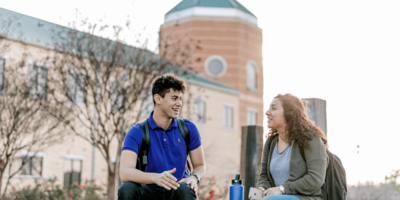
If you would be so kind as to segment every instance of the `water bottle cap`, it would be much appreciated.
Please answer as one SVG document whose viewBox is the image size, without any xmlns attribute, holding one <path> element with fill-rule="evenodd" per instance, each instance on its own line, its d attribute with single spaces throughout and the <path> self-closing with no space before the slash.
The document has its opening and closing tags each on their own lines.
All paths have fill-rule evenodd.
<svg viewBox="0 0 400 200">
<path fill-rule="evenodd" d="M 236 175 L 235 179 L 232 180 L 232 184 L 242 184 L 242 180 L 240 180 L 240 174 L 239 173 L 237 174 Z"/>
</svg>

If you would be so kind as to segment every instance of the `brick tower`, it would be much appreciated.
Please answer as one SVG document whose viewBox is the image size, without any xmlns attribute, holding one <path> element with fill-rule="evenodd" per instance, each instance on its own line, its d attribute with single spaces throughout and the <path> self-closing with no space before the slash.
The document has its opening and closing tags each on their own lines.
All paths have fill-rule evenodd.
<svg viewBox="0 0 400 200">
<path fill-rule="evenodd" d="M 179 41 L 182 45 L 186 42 L 193 46 L 198 44 L 201 48 L 192 48 L 190 56 L 193 62 L 189 64 L 190 69 L 209 78 L 236 88 L 240 91 L 240 96 L 239 117 L 241 126 L 250 125 L 263 125 L 263 77 L 262 54 L 262 30 L 257 26 L 257 17 L 248 10 L 236 0 L 183 0 L 165 15 L 165 22 L 160 28 L 160 41 L 167 40 L 172 43 L 176 43 Z"/>
</svg>

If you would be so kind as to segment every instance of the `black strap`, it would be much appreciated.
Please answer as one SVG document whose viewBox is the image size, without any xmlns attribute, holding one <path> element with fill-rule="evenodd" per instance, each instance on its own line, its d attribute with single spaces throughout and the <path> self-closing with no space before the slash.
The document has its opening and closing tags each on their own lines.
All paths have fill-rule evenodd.
<svg viewBox="0 0 400 200">
<path fill-rule="evenodd" d="M 187 168 L 189 171 L 191 175 L 192 171 L 190 166 L 192 165 L 189 162 L 189 155 L 190 149 L 189 151 L 190 138 L 190 134 L 188 130 L 187 126 L 183 119 L 177 118 L 177 121 L 178 127 L 183 138 L 185 140 L 187 152 Z"/>
<path fill-rule="evenodd" d="M 146 170 L 147 162 L 147 158 L 149 150 L 150 144 L 150 134 L 149 127 L 147 120 L 147 119 L 139 123 L 142 130 L 142 136 L 143 134 L 142 141 L 142 142 L 138 157 L 137 162 L 136 168 L 144 172 Z"/>
<path fill-rule="evenodd" d="M 137 160 L 136 168 L 144 172 L 146 170 L 148 154 L 150 145 L 150 134 L 149 127 L 147 120 L 147 119 L 139 123 L 142 130 L 142 136 L 143 134 L 141 147 L 139 153 Z M 179 119 L 176 119 L 178 126 L 180 132 L 184 140 L 185 140 L 187 152 L 187 157 L 189 154 L 190 135 L 187 126 L 183 119 L 177 118 Z M 191 174 L 191 169 L 189 161 L 189 156 L 187 159 L 187 168 Z"/>
</svg>

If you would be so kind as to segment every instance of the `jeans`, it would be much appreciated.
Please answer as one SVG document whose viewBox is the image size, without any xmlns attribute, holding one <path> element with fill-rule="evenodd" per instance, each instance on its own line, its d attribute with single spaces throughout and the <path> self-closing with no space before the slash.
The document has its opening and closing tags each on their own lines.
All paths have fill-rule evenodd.
<svg viewBox="0 0 400 200">
<path fill-rule="evenodd" d="M 118 200 L 195 200 L 196 196 L 195 192 L 189 187 L 191 186 L 184 183 L 180 183 L 180 186 L 175 191 L 174 189 L 168 190 L 164 188 L 156 186 L 152 186 L 142 185 L 137 183 L 131 182 L 126 182 L 118 189 Z"/>
<path fill-rule="evenodd" d="M 264 197 L 260 200 L 301 200 L 301 199 L 293 195 L 269 195 Z"/>
</svg>

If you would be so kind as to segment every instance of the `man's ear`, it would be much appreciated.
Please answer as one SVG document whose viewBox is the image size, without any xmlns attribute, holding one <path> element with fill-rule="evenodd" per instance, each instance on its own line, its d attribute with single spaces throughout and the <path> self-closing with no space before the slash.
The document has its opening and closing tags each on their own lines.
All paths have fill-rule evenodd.
<svg viewBox="0 0 400 200">
<path fill-rule="evenodd" d="M 161 104 L 161 100 L 162 98 L 159 94 L 155 94 L 153 97 L 155 102 L 157 103 L 155 104 Z"/>
</svg>

